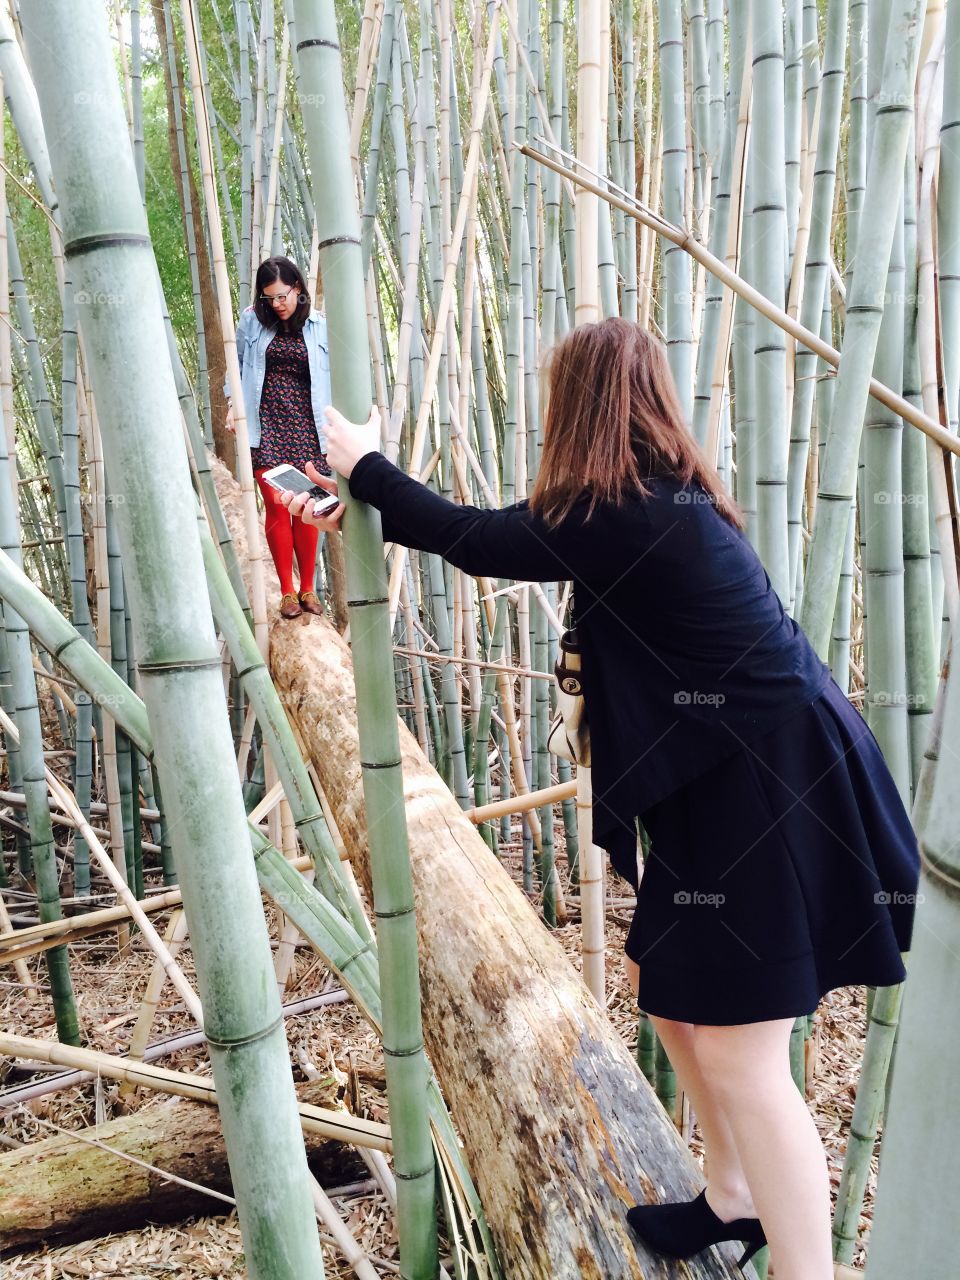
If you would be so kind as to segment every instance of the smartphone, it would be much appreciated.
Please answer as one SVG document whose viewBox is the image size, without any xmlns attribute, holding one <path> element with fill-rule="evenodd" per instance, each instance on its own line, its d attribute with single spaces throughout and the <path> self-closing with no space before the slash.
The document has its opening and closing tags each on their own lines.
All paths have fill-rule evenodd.
<svg viewBox="0 0 960 1280">
<path fill-rule="evenodd" d="M 316 500 L 313 510 L 314 516 L 324 516 L 333 511 L 339 503 L 340 499 L 314 483 L 301 471 L 289 464 L 282 464 L 263 473 L 263 480 L 278 491 L 296 494 L 306 493 Z"/>
</svg>

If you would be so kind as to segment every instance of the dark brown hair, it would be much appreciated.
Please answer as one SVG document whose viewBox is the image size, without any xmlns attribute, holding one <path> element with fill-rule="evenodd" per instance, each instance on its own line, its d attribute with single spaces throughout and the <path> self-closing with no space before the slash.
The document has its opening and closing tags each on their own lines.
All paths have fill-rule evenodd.
<svg viewBox="0 0 960 1280">
<path fill-rule="evenodd" d="M 586 489 L 591 495 L 586 519 L 601 501 L 620 505 L 628 493 L 651 494 L 643 482 L 659 475 L 675 475 L 684 485 L 696 477 L 719 512 L 739 529 L 745 526 L 744 512 L 725 489 L 718 473 L 686 425 L 663 344 L 638 324 L 616 316 L 576 327 L 547 353 L 548 394 L 541 461 L 528 504 L 549 526 L 561 522 Z"/>
<path fill-rule="evenodd" d="M 267 328 L 278 328 L 280 332 L 299 333 L 310 313 L 311 303 L 307 284 L 298 266 L 290 259 L 284 256 L 273 256 L 261 262 L 256 273 L 254 293 L 254 310 L 262 325 Z M 298 290 L 300 297 L 296 311 L 287 321 L 281 321 L 271 305 L 262 301 L 263 290 L 268 285 L 279 280 Z"/>
</svg>

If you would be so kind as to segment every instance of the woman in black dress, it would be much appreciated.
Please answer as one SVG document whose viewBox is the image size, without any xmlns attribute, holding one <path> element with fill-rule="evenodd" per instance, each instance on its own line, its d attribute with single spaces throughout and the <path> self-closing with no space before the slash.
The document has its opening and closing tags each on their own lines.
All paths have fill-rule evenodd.
<svg viewBox="0 0 960 1280">
<path fill-rule="evenodd" d="M 321 615 L 324 610 L 314 588 L 318 530 L 292 519 L 281 502 L 279 492 L 263 479 L 265 471 L 286 463 L 302 471 L 308 460 L 327 476 L 331 473 L 324 454 L 322 410 L 330 396 L 329 363 L 325 317 L 310 306 L 310 296 L 301 271 L 291 259 L 277 255 L 260 263 L 255 280 L 255 304 L 241 312 L 236 337 L 253 472 L 264 502 L 266 539 L 279 577 L 282 594 L 280 612 L 283 618 L 296 618 L 304 612 Z M 233 430 L 233 408 L 230 402 L 226 423 L 227 430 Z M 294 591 L 294 555 L 299 573 L 298 591 Z"/>
<path fill-rule="evenodd" d="M 783 606 L 742 528 L 743 516 L 684 424 L 663 347 L 637 325 L 617 318 L 574 329 L 553 351 L 540 471 L 530 499 L 498 511 L 455 505 L 409 477 L 380 455 L 378 422 L 357 426 L 328 408 L 328 458 L 356 498 L 379 507 L 385 540 L 436 552 L 470 573 L 538 581 L 573 580 L 593 762 L 594 834 L 621 872 L 637 885 L 635 818 L 651 837 L 625 950 L 631 987 L 654 1024 L 701 1125 L 709 1184 L 691 1203 L 635 1206 L 626 1216 L 637 1233 L 660 1252 L 685 1258 L 722 1239 L 747 1242 L 741 1265 L 768 1240 L 779 1280 L 832 1280 L 829 1180 L 822 1143 L 789 1067 L 789 1039 L 796 1016 L 811 1013 L 825 992 L 849 984 L 893 985 L 905 979 L 919 872 L 919 848 L 904 806 L 875 739 Z M 322 529 L 336 529 L 344 506 L 319 521 L 300 497 L 290 508 Z M 314 474 L 318 483 L 335 493 L 336 483 Z"/>
</svg>

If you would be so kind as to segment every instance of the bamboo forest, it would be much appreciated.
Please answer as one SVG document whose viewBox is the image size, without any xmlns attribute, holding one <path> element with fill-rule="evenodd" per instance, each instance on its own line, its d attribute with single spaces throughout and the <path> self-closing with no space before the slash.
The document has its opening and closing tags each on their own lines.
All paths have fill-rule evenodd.
<svg viewBox="0 0 960 1280">
<path fill-rule="evenodd" d="M 669 1276 L 895 1280 L 959 1276 L 960 1119 L 950 1111 L 960 1055 L 960 676 L 950 677 L 951 638 L 960 616 L 960 0 L 28 0 L 0 0 L 0 1024 L 0 1276 L 415 1280 L 633 1280 Z M 622 506 L 590 578 L 534 491 L 583 493 L 618 462 L 589 407 L 629 401 L 630 429 L 693 460 L 658 537 L 663 479 Z M 649 637 L 695 636 L 676 671 L 721 667 L 728 627 L 748 626 L 747 581 L 781 630 L 741 654 L 767 709 L 752 727 L 752 791 L 720 783 L 747 754 L 714 754 L 703 683 L 671 697 Z M 754 896 L 739 939 L 711 906 L 685 907 L 697 868 L 751 830 L 788 885 L 745 861 Z M 767 744 L 820 778 L 855 780 L 848 828 L 793 790 L 789 815 L 767 814 L 762 773 Z M 787 985 L 806 926 L 879 956 Z M 628 813 L 626 861 L 608 843 L 605 802 L 628 765 L 652 803 Z M 636 1209 L 684 1201 L 686 1246 L 661 1247 Z M 595 383 L 585 352 L 616 337 L 648 361 Z M 800 755 L 825 705 L 863 740 Z M 860 907 L 846 869 L 864 848 L 878 887 Z M 690 983 L 674 998 L 665 951 L 682 933 Z M 647 529 L 651 587 L 618 568 Z M 660 365 L 656 436 L 633 399 Z M 659 699 L 677 713 L 663 739 L 639 720 Z M 607 612 L 583 610 L 594 580 L 609 588 Z M 902 857 L 908 884 L 883 878 L 883 858 Z M 742 529 L 723 519 L 722 491 L 742 514 Z"/>
</svg>

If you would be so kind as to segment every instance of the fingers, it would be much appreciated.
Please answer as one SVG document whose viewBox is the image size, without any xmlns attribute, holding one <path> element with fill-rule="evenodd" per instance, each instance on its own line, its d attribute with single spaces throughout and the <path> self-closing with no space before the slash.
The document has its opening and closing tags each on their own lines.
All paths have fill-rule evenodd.
<svg viewBox="0 0 960 1280">
<path fill-rule="evenodd" d="M 304 513 L 304 509 L 310 498 L 307 493 L 298 494 L 282 493 L 281 500 L 288 509 L 291 515 L 295 517 L 302 517 Z"/>
</svg>

